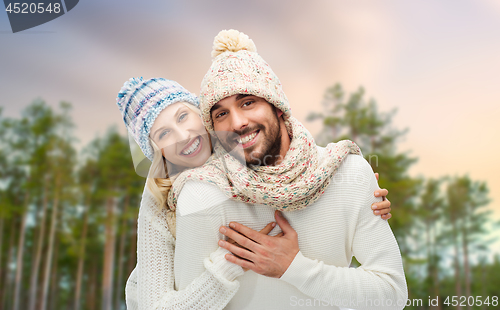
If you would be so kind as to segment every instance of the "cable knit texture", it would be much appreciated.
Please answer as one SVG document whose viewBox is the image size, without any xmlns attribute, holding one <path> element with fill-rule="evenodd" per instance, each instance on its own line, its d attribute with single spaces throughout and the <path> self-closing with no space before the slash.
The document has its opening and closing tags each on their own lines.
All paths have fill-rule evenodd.
<svg viewBox="0 0 500 310">
<path fill-rule="evenodd" d="M 213 125 L 210 113 L 210 110 L 215 103 L 227 97 L 237 94 L 250 94 L 263 98 L 267 101 L 275 106 L 283 112 L 286 118 L 291 115 L 291 109 L 287 98 L 282 88 L 281 82 L 268 64 L 257 52 L 252 40 L 242 33 L 236 30 L 223 30 L 214 39 L 212 55 L 217 55 L 213 60 L 211 67 L 202 80 L 200 97 L 200 108 L 204 124 L 209 132 L 213 132 Z"/>
<path fill-rule="evenodd" d="M 238 278 L 240 288 L 224 309 L 337 309 L 341 308 L 394 310 L 403 308 L 407 298 L 407 289 L 399 247 L 387 222 L 374 215 L 369 206 L 382 199 L 373 197 L 373 192 L 379 188 L 371 167 L 361 156 L 348 155 L 332 179 L 324 194 L 314 203 L 304 209 L 282 213 L 298 234 L 300 252 L 280 279 L 267 277 L 248 271 Z M 175 257 L 175 279 L 181 290 L 191 285 L 206 269 L 204 263 L 207 256 L 218 248 L 217 241 L 225 237 L 218 232 L 219 226 L 227 226 L 230 221 L 236 221 L 256 230 L 262 229 L 265 225 L 274 220 L 274 208 L 259 204 L 249 204 L 228 199 L 215 185 L 197 181 L 188 181 L 179 198 L 177 213 L 177 243 Z M 362 265 L 357 268 L 348 268 L 353 255 Z M 278 225 L 269 235 L 276 235 L 280 230 Z M 324 147 L 319 149 L 323 157 L 326 153 Z"/>
<path fill-rule="evenodd" d="M 126 283 L 126 302 L 128 310 L 177 309 L 223 309 L 239 288 L 239 282 L 234 279 L 244 273 L 242 268 L 225 260 L 224 255 L 229 252 L 222 248 L 216 248 L 203 259 L 203 271 L 185 287 L 180 290 L 175 287 L 174 272 L 175 241 L 168 229 L 167 222 L 167 210 L 158 206 L 153 196 L 145 188 L 139 212 L 138 227 L 137 264 Z"/>
<path fill-rule="evenodd" d="M 161 78 L 154 78 L 145 80 L 141 77 L 139 78 L 132 78 L 125 82 L 118 94 L 116 101 L 127 129 L 140 147 L 145 156 L 152 161 L 154 156 L 154 152 L 149 140 L 150 130 L 161 111 L 170 105 L 179 102 L 185 102 L 198 107 L 199 103 L 197 96 L 189 92 L 177 82 Z"/>
<path fill-rule="evenodd" d="M 216 56 L 211 67 L 203 79 L 200 97 L 200 108 L 205 126 L 209 132 L 213 131 L 210 109 L 221 99 L 237 94 L 251 94 L 264 99 L 283 112 L 283 118 L 288 134 L 291 138 L 290 145 L 281 163 L 275 166 L 255 165 L 248 167 L 232 156 L 231 151 L 226 152 L 219 142 L 215 142 L 214 153 L 206 164 L 200 167 L 186 171 L 178 176 L 168 196 L 168 207 L 175 210 L 178 197 L 185 183 L 189 180 L 198 180 L 217 185 L 227 197 L 241 202 L 265 204 L 281 211 L 292 211 L 306 208 L 320 198 L 344 158 L 349 154 L 362 154 L 356 143 L 347 140 L 328 144 L 327 149 L 328 155 L 319 160 L 314 139 L 307 129 L 291 115 L 290 105 L 283 91 L 279 80 L 270 67 L 256 52 L 255 46 L 248 36 L 236 30 L 223 30 L 214 38 L 213 56 Z"/>
<path fill-rule="evenodd" d="M 200 167 L 185 171 L 178 176 L 168 196 L 168 207 L 175 210 L 177 199 L 185 183 L 189 180 L 198 180 L 217 185 L 228 198 L 248 203 L 258 203 L 270 206 L 281 211 L 292 211 L 306 208 L 320 198 L 331 179 L 345 158 L 350 154 L 362 155 L 360 149 L 354 142 L 347 140 L 327 144 L 325 157 L 319 158 L 317 148 L 312 136 L 302 124 L 291 115 L 286 122 L 288 134 L 292 137 L 290 145 L 284 158 L 280 164 L 275 166 L 250 166 L 249 168 L 229 153 L 216 141 L 214 148 L 214 153 L 206 164 Z"/>
</svg>

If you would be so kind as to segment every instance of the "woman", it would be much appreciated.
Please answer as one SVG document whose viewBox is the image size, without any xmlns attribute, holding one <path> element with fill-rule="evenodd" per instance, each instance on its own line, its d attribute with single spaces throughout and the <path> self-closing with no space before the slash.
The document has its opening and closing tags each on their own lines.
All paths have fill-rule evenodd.
<svg viewBox="0 0 500 310">
<path fill-rule="evenodd" d="M 174 277 L 175 231 L 175 212 L 169 210 L 166 204 L 166 197 L 176 176 L 185 169 L 194 168 L 204 164 L 211 154 L 211 141 L 200 119 L 197 97 L 175 82 L 160 78 L 147 80 L 133 78 L 126 82 L 118 95 L 117 102 L 128 130 L 133 136 L 143 152 L 152 162 L 150 173 L 143 195 L 139 213 L 138 226 L 137 265 L 127 282 L 126 289 L 127 309 L 194 309 L 198 308 L 211 309 L 223 309 L 238 290 L 239 284 L 235 279 L 244 272 L 241 267 L 231 263 L 224 258 L 228 251 L 220 247 L 204 260 L 205 272 L 183 290 L 177 290 Z M 390 202 L 386 200 L 375 204 L 377 214 L 381 213 L 384 219 L 390 218 Z M 274 228 L 274 223 L 270 223 L 260 231 L 268 235 Z M 375 191 L 375 196 L 384 196 L 388 193 L 386 189 Z"/>
</svg>

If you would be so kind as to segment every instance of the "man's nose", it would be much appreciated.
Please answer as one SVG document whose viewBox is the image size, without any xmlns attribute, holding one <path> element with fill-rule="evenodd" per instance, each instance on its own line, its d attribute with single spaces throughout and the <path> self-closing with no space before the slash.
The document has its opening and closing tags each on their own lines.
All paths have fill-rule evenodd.
<svg viewBox="0 0 500 310">
<path fill-rule="evenodd" d="M 241 130 L 247 126 L 248 124 L 248 119 L 245 115 L 245 114 L 240 111 L 232 111 L 232 113 L 230 113 L 231 119 L 231 126 L 233 131 L 237 131 Z"/>
</svg>

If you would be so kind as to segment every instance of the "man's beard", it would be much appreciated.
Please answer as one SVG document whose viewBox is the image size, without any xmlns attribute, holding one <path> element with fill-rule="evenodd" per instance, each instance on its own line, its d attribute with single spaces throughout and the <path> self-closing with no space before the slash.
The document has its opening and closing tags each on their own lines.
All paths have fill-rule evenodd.
<svg viewBox="0 0 500 310">
<path fill-rule="evenodd" d="M 271 124 L 267 129 L 263 124 L 258 124 L 252 128 L 246 128 L 240 131 L 235 131 L 230 134 L 225 134 L 226 138 L 219 139 L 226 150 L 226 151 L 231 152 L 236 159 L 243 163 L 243 159 L 246 165 L 269 166 L 274 165 L 277 161 L 281 159 L 280 150 L 281 152 L 281 125 L 276 110 L 274 113 L 276 122 Z M 262 151 L 247 151 L 240 149 L 234 153 L 235 145 L 233 141 L 236 134 L 240 137 L 257 130 L 259 130 L 259 135 L 262 134 L 264 139 L 262 142 Z"/>
<path fill-rule="evenodd" d="M 281 127 L 278 119 L 275 127 L 266 129 L 261 124 L 260 132 L 261 134 L 265 130 L 267 135 L 263 137 L 266 139 L 262 143 L 262 152 L 250 151 L 248 155 L 245 150 L 245 158 L 247 166 L 251 165 L 264 166 L 270 166 L 274 165 L 276 161 L 280 160 L 281 140 Z"/>
</svg>

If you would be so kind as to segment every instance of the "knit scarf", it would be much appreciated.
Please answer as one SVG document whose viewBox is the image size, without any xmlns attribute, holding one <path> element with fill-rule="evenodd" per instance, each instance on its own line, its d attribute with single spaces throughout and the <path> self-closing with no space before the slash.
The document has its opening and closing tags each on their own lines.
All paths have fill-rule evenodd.
<svg viewBox="0 0 500 310">
<path fill-rule="evenodd" d="M 267 205 L 281 211 L 290 211 L 302 209 L 312 204 L 322 195 L 329 184 L 332 177 L 348 154 L 362 155 L 360 149 L 353 141 L 345 140 L 335 143 L 331 143 L 326 146 L 326 154 L 320 160 L 317 148 L 312 136 L 302 124 L 292 116 L 286 118 L 285 123 L 288 133 L 291 138 L 290 146 L 285 157 L 279 165 L 271 166 L 246 166 L 225 150 L 219 142 L 215 142 L 213 154 L 203 166 L 182 172 L 176 179 L 169 193 L 167 202 L 171 211 L 175 211 L 178 198 L 185 183 L 189 180 L 201 181 L 217 185 L 222 192 L 229 198 L 242 202 Z"/>
</svg>

